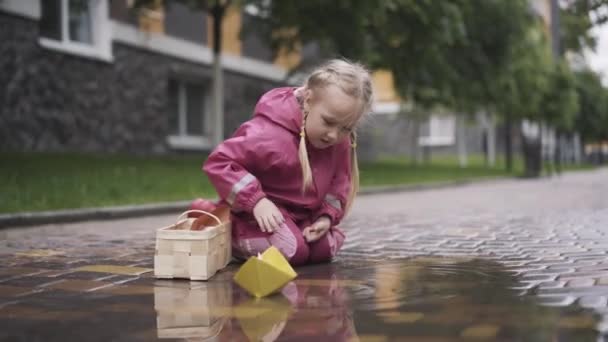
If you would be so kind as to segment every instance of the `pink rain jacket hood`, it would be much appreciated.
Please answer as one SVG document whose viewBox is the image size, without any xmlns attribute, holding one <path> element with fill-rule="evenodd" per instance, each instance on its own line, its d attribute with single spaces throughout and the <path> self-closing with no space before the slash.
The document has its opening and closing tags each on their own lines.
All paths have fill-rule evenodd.
<svg viewBox="0 0 608 342">
<path fill-rule="evenodd" d="M 313 187 L 302 194 L 302 174 L 298 154 L 302 116 L 299 104 L 294 94 L 294 88 L 275 88 L 264 94 L 256 105 L 253 118 L 241 125 L 231 138 L 219 145 L 210 155 L 204 164 L 203 169 L 216 189 L 221 199 L 229 203 L 233 211 L 251 213 L 256 203 L 265 196 L 285 211 L 308 215 L 313 221 L 323 215 L 330 216 L 333 225 L 337 225 L 343 217 L 347 198 L 350 190 L 351 164 L 351 147 L 348 139 L 325 149 L 318 149 L 307 143 L 307 149 L 313 176 Z"/>
</svg>

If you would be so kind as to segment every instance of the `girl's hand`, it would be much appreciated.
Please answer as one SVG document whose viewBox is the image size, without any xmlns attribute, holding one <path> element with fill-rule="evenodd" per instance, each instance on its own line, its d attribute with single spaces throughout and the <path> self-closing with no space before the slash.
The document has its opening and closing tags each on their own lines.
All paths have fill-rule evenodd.
<svg viewBox="0 0 608 342">
<path fill-rule="evenodd" d="M 307 227 L 303 230 L 303 235 L 307 242 L 312 242 L 316 241 L 320 238 L 327 233 L 331 226 L 331 222 L 328 216 L 322 216 L 314 222 L 311 226 Z"/>
<path fill-rule="evenodd" d="M 263 198 L 255 205 L 253 210 L 253 214 L 260 228 L 264 232 L 272 233 L 277 230 L 278 230 L 279 226 L 284 223 L 284 218 L 282 214 L 276 205 L 272 202 L 266 198 Z"/>
</svg>

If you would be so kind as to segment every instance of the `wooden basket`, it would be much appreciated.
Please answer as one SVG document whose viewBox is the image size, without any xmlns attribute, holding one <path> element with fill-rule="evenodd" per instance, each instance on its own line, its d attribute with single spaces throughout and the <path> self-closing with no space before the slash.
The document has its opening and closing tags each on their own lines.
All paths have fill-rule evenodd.
<svg viewBox="0 0 608 342">
<path fill-rule="evenodd" d="M 214 214 L 198 210 L 190 210 L 181 214 L 173 225 L 159 229 L 156 234 L 156 251 L 154 259 L 154 273 L 156 278 L 180 278 L 194 280 L 208 280 L 219 270 L 227 266 L 231 259 L 231 226 L 229 221 L 223 222 Z M 211 217 L 219 224 L 199 231 L 189 230 L 195 218 L 184 218 L 190 212 L 197 212 Z"/>
</svg>

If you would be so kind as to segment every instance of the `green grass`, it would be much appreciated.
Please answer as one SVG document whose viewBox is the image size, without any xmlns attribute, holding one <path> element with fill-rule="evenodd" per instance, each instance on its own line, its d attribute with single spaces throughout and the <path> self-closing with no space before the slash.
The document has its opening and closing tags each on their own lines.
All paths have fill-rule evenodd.
<svg viewBox="0 0 608 342">
<path fill-rule="evenodd" d="M 140 157 L 112 155 L 47 154 L 31 153 L 26 154 L 8 153 L 0 153 L 0 213 L 18 212 L 151 203 L 192 199 L 196 197 L 215 197 L 215 191 L 200 168 L 206 156 L 174 156 Z M 409 161 L 402 159 L 392 159 L 384 158 L 378 162 L 361 164 L 361 180 L 362 186 L 413 184 L 512 176 L 520 173 L 522 169 L 521 160 L 517 159 L 515 165 L 515 173 L 510 174 L 505 171 L 501 161 L 495 168 L 485 168 L 482 157 L 472 156 L 469 160 L 469 168 L 460 168 L 455 157 L 434 156 L 429 164 L 414 165 Z"/>
<path fill-rule="evenodd" d="M 201 169 L 205 156 L 195 157 L 190 156 L 162 157 L 98 156 L 67 154 L 0 154 L 0 189 L 0 212 L 10 212 L 31 211 L 147 203 L 182 200 L 203 196 L 214 196 L 214 191 Z"/>
<path fill-rule="evenodd" d="M 485 166 L 482 156 L 470 156 L 467 168 L 460 168 L 457 157 L 451 156 L 433 156 L 429 163 L 414 164 L 411 160 L 392 158 L 384 158 L 379 161 L 372 163 L 361 163 L 360 167 L 361 183 L 362 186 L 373 186 L 407 184 L 418 184 L 451 181 L 464 181 L 478 179 L 513 176 L 520 173 L 523 168 L 521 160 L 515 160 L 513 173 L 506 172 L 502 162 L 498 162 L 495 167 L 489 167 Z"/>
</svg>

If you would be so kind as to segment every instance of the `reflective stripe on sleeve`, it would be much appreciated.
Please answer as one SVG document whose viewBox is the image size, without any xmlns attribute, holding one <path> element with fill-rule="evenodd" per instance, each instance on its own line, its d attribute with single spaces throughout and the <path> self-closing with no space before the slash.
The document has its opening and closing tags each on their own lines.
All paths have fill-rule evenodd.
<svg viewBox="0 0 608 342">
<path fill-rule="evenodd" d="M 338 199 L 338 198 L 330 194 L 329 194 L 325 196 L 325 202 L 326 202 L 330 205 L 338 210 L 342 210 L 341 202 Z"/>
<path fill-rule="evenodd" d="M 234 184 L 228 197 L 227 200 L 230 205 L 234 205 L 234 202 L 239 192 L 250 183 L 256 179 L 252 174 L 249 173 L 244 176 L 237 182 Z"/>
</svg>

